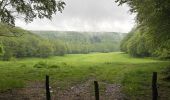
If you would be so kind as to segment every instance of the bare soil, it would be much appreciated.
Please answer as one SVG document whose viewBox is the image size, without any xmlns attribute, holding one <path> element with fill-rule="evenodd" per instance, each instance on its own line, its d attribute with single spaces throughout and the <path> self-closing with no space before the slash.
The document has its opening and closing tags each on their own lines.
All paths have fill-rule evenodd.
<svg viewBox="0 0 170 100">
<path fill-rule="evenodd" d="M 95 100 L 94 91 L 94 79 L 90 79 L 85 82 L 81 84 L 78 84 L 69 88 L 65 90 L 62 90 L 58 87 L 52 87 L 51 90 L 51 94 L 52 100 Z M 0 93 L 0 100 L 46 100 L 45 91 L 45 86 L 44 82 L 30 82 L 27 86 L 27 87 L 15 89 L 5 91 Z M 125 96 L 121 93 L 121 85 L 119 84 L 108 84 L 103 82 L 99 82 L 100 94 L 100 100 L 124 100 Z"/>
</svg>

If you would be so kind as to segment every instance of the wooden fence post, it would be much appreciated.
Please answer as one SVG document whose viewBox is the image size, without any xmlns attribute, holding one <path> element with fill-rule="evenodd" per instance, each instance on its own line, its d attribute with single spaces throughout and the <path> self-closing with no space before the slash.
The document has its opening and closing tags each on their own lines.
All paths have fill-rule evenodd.
<svg viewBox="0 0 170 100">
<path fill-rule="evenodd" d="M 157 72 L 153 72 L 152 81 L 152 100 L 157 100 L 158 96 L 157 85 Z"/>
<path fill-rule="evenodd" d="M 95 100 L 99 100 L 99 86 L 97 81 L 94 81 L 95 94 Z"/>
<path fill-rule="evenodd" d="M 45 83 L 46 87 L 46 98 L 47 100 L 51 100 L 50 92 L 49 83 L 49 77 L 50 76 L 46 75 L 46 85 Z"/>
</svg>

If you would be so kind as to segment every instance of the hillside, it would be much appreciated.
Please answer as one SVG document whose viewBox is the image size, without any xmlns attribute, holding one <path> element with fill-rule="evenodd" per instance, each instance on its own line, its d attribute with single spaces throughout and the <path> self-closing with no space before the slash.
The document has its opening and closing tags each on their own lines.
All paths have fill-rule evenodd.
<svg viewBox="0 0 170 100">
<path fill-rule="evenodd" d="M 26 30 L 24 30 L 18 27 L 14 27 L 3 24 L 0 24 L 0 59 L 3 60 L 9 60 L 14 58 L 29 57 L 48 57 L 54 55 L 52 56 L 59 55 L 63 55 L 63 52 L 61 52 L 60 48 L 64 47 L 58 43 L 53 43 L 49 41 L 48 40 L 41 37 Z"/>
<path fill-rule="evenodd" d="M 120 42 L 125 35 L 125 34 L 118 33 L 112 32 L 73 32 L 45 31 L 30 31 L 24 30 L 18 27 L 12 27 L 8 25 L 2 24 L 0 24 L 0 36 L 1 34 L 0 41 L 0 59 L 3 60 L 9 60 L 14 58 L 33 57 L 43 57 L 56 56 L 60 55 L 61 56 L 65 54 L 76 54 L 85 53 L 83 54 L 94 52 L 110 52 L 119 51 L 120 49 Z"/>
<path fill-rule="evenodd" d="M 125 35 L 125 34 L 118 33 L 114 32 L 74 32 L 62 31 L 64 32 L 58 31 L 30 31 L 24 30 L 18 27 L 13 27 L 8 25 L 2 24 L 0 24 L 0 52 L 0 59 L 3 60 L 9 60 L 12 58 L 34 57 L 45 57 L 62 55 L 67 54 L 84 54 L 94 52 L 111 52 L 120 51 L 120 42 Z"/>
<path fill-rule="evenodd" d="M 34 33 L 42 37 L 50 40 L 57 41 L 65 45 L 67 54 L 68 53 L 81 53 L 98 52 L 108 52 L 119 51 L 120 42 L 125 35 L 125 34 L 118 33 L 114 32 L 80 32 L 66 31 L 60 32 L 62 31 L 31 31 Z"/>
</svg>

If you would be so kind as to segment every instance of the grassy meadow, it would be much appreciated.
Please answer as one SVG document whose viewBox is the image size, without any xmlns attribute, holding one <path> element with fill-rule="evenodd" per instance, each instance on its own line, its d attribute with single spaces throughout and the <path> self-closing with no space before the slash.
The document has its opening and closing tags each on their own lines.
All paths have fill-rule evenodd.
<svg viewBox="0 0 170 100">
<path fill-rule="evenodd" d="M 47 58 L 33 58 L 17 59 L 13 59 L 10 61 L 0 61 L 0 91 L 4 91 L 10 89 L 25 87 L 28 82 L 38 81 L 43 82 L 47 73 L 50 77 L 50 81 L 53 86 L 60 86 L 63 90 L 73 85 L 82 83 L 87 80 L 93 78 L 99 81 L 109 83 L 109 84 L 116 83 L 123 85 L 122 91 L 126 96 L 132 100 L 140 99 L 144 98 L 149 99 L 151 98 L 151 79 L 153 70 L 158 72 L 158 83 L 160 86 L 160 91 L 163 95 L 161 96 L 167 97 L 170 92 L 167 88 L 170 88 L 170 85 L 168 85 L 168 82 L 163 80 L 164 74 L 161 73 L 166 67 L 170 66 L 170 61 L 164 61 L 156 60 L 149 58 L 133 58 L 126 54 L 119 52 L 113 52 L 111 53 L 102 53 L 80 54 L 70 54 L 63 56 L 58 56 Z M 163 94 L 164 91 L 167 94 Z M 166 90 L 163 88 L 166 87 Z"/>
</svg>

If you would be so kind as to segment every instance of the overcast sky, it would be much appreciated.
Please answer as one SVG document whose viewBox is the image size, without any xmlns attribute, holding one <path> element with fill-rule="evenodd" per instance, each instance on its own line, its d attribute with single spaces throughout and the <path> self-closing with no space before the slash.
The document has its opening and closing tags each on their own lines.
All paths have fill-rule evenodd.
<svg viewBox="0 0 170 100">
<path fill-rule="evenodd" d="M 16 22 L 16 26 L 18 26 L 28 30 L 48 30 L 67 31 L 92 31 L 97 32 L 95 31 L 118 32 L 129 32 L 134 25 L 134 18 L 135 16 L 130 14 L 130 12 L 128 12 L 129 8 L 129 7 L 125 5 L 121 6 L 117 6 L 117 5 L 114 1 L 116 0 L 65 0 L 66 4 L 67 4 L 62 14 L 58 13 L 55 15 L 54 15 L 52 20 L 44 19 L 35 19 L 33 22 L 26 24 L 25 23 L 23 20 L 19 20 L 19 18 Z"/>
</svg>

